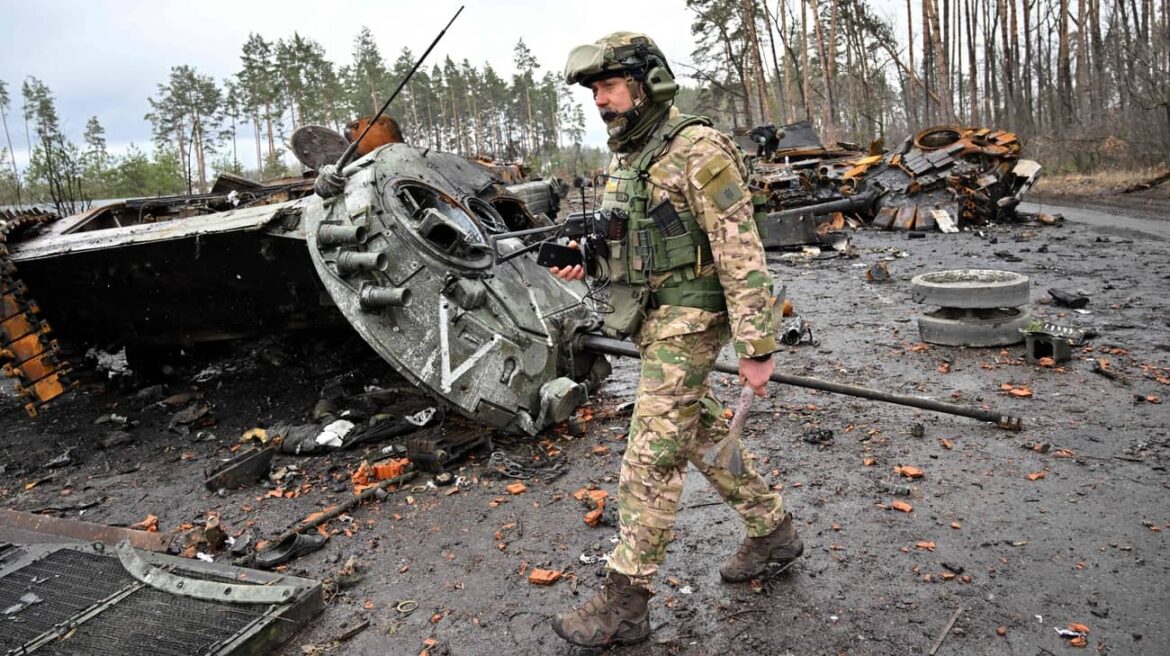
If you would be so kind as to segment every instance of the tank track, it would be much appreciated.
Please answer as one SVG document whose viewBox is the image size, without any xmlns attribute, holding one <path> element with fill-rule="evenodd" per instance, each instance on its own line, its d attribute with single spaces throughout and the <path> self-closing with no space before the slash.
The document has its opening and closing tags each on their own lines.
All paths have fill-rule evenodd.
<svg viewBox="0 0 1170 656">
<path fill-rule="evenodd" d="M 0 362 L 4 376 L 15 379 L 15 388 L 19 396 L 25 400 L 24 408 L 30 417 L 36 417 L 43 405 L 77 385 L 70 377 L 71 369 L 62 355 L 48 323 L 41 315 L 40 307 L 31 297 L 27 285 L 20 280 L 8 249 L 11 237 L 26 229 L 49 223 L 59 218 L 57 214 L 40 210 L 0 210 Z"/>
</svg>

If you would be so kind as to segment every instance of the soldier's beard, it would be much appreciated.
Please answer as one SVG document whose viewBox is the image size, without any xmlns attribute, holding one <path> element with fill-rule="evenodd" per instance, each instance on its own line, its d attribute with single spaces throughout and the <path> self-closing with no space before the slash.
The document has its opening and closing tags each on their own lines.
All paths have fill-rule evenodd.
<svg viewBox="0 0 1170 656">
<path fill-rule="evenodd" d="M 621 113 L 611 110 L 603 110 L 601 113 L 601 119 L 605 122 L 608 136 L 612 139 L 619 138 L 629 128 L 631 121 L 631 114 L 636 113 L 637 108 Z"/>
</svg>

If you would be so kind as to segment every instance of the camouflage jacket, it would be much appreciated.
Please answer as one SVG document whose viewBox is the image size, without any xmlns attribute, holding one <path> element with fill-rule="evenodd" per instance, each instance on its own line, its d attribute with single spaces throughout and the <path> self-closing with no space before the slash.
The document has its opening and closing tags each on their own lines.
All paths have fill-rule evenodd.
<svg viewBox="0 0 1170 656">
<path fill-rule="evenodd" d="M 667 337 L 705 330 L 725 320 L 729 322 L 736 352 L 740 358 L 765 355 L 778 350 L 775 327 L 772 278 L 766 267 L 765 254 L 753 215 L 751 196 L 744 180 L 747 171 L 736 144 L 728 137 L 714 128 L 701 125 L 692 125 L 685 128 L 670 142 L 662 155 L 655 158 L 648 171 L 650 199 L 648 207 L 668 198 L 679 212 L 688 208 L 708 237 L 714 261 L 700 272 L 700 276 L 718 276 L 726 297 L 727 312 L 710 312 L 691 307 L 664 306 L 650 311 L 637 337 L 642 345 Z M 615 155 L 610 168 L 618 166 L 619 156 L 633 162 L 639 153 Z M 666 274 L 661 280 L 651 280 L 653 288 L 670 275 Z M 672 108 L 670 116 L 676 116 L 679 110 Z"/>
</svg>

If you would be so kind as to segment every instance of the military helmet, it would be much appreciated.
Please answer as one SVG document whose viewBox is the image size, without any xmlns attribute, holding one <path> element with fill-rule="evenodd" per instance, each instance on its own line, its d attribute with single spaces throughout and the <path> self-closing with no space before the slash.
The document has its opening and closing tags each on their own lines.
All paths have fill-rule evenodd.
<svg viewBox="0 0 1170 656">
<path fill-rule="evenodd" d="M 629 73 L 639 80 L 643 79 L 649 70 L 660 66 L 673 78 L 665 56 L 652 39 L 641 33 L 619 31 L 605 36 L 594 43 L 577 46 L 570 52 L 565 69 L 565 83 L 586 86 L 599 79 Z"/>
</svg>

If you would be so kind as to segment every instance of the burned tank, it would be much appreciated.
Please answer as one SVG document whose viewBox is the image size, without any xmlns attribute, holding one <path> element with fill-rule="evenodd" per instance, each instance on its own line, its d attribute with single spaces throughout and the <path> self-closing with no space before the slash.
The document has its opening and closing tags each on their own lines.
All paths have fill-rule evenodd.
<svg viewBox="0 0 1170 656">
<path fill-rule="evenodd" d="M 525 247 L 519 239 L 490 240 L 494 234 L 550 225 L 562 192 L 557 181 L 528 181 L 509 188 L 491 170 L 454 155 L 389 142 L 347 166 L 343 193 L 326 199 L 312 193 L 314 176 L 263 185 L 225 175 L 207 195 L 125 201 L 61 219 L 11 217 L 5 225 L 3 352 L 6 373 L 16 379 L 30 415 L 68 388 L 70 371 L 57 338 L 71 342 L 117 341 L 137 351 L 295 329 L 350 326 L 402 375 L 461 414 L 500 430 L 531 434 L 567 417 L 609 371 L 604 356 L 571 351 L 572 336 L 597 326 L 597 316 L 582 303 L 583 285 L 558 281 L 527 255 L 496 264 L 497 255 Z"/>
<path fill-rule="evenodd" d="M 390 364 L 412 382 L 439 397 L 463 413 L 495 428 L 531 434 L 566 418 L 609 371 L 603 358 L 570 350 L 573 336 L 597 328 L 597 316 L 584 304 L 584 285 L 559 281 L 526 255 L 498 263 L 497 256 L 525 246 L 518 238 L 490 241 L 493 235 L 521 225 L 482 195 L 494 182 L 486 172 L 453 155 L 421 151 L 404 144 L 389 144 L 346 168 L 344 190 L 334 197 L 310 199 L 302 212 L 308 250 L 318 277 L 350 325 Z"/>
</svg>

